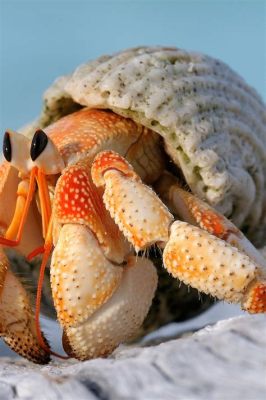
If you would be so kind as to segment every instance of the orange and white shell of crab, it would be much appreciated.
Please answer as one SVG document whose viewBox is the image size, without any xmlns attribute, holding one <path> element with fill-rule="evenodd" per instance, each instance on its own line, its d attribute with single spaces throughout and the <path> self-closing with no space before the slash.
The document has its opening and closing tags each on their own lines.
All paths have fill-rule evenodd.
<svg viewBox="0 0 266 400">
<path fill-rule="evenodd" d="M 0 291 L 0 331 L 3 338 L 16 352 L 37 363 L 47 363 L 52 353 L 39 325 L 41 286 L 44 269 L 51 254 L 50 273 L 53 299 L 59 322 L 63 330 L 63 344 L 67 355 L 81 360 L 108 355 L 120 344 L 134 337 L 149 310 L 157 284 L 156 268 L 146 256 L 146 250 L 155 245 L 162 249 L 164 266 L 173 276 L 201 291 L 230 302 L 241 303 L 243 309 L 253 313 L 266 312 L 266 263 L 261 254 L 241 232 L 243 226 L 251 238 L 262 237 L 265 205 L 265 108 L 259 96 L 235 73 L 224 64 L 204 55 L 168 48 L 138 48 L 107 56 L 79 67 L 72 75 L 60 79 L 45 93 L 45 106 L 41 116 L 31 127 L 19 133 L 8 130 L 4 136 L 3 149 L 5 160 L 1 165 L 0 216 L 1 236 Z M 11 245 L 24 255 L 35 256 L 42 253 L 42 262 L 34 316 L 26 290 L 11 270 L 5 249 Z M 182 176 L 182 185 L 176 175 Z"/>
</svg>

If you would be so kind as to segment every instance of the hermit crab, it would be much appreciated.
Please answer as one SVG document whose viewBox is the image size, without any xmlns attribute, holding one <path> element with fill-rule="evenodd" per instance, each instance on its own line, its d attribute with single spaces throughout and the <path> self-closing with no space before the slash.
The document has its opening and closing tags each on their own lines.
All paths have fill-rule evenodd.
<svg viewBox="0 0 266 400">
<path fill-rule="evenodd" d="M 45 268 L 51 256 L 49 269 L 54 306 L 63 331 L 63 346 L 69 356 L 82 360 L 110 354 L 119 344 L 128 341 L 138 333 L 151 305 L 157 285 L 157 272 L 151 260 L 154 247 L 160 250 L 166 272 L 199 291 L 230 302 L 241 303 L 243 309 L 253 313 L 266 312 L 266 262 L 255 246 L 263 246 L 265 226 L 265 177 L 266 121 L 265 106 L 256 92 L 225 64 L 210 57 L 173 48 L 144 47 L 127 50 L 111 56 L 105 56 L 81 66 L 72 74 L 58 79 L 44 95 L 44 108 L 38 120 L 18 133 L 8 130 L 5 134 L 3 144 L 4 161 L 1 166 L 0 215 L 1 236 L 0 291 L 0 332 L 4 340 L 18 353 L 37 363 L 47 363 L 53 353 L 39 326 L 41 291 Z M 10 267 L 13 258 L 7 256 L 10 247 L 19 255 L 42 258 L 34 316 L 27 292 Z"/>
</svg>

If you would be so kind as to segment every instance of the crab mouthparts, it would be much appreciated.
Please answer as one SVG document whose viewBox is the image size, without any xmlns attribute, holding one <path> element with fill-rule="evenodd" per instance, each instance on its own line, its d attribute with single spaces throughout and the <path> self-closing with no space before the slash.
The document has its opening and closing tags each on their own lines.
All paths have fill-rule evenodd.
<svg viewBox="0 0 266 400">
<path fill-rule="evenodd" d="M 6 232 L 4 237 L 0 237 L 0 244 L 9 247 L 15 247 L 19 245 L 21 241 L 24 227 L 26 222 L 30 206 L 34 196 L 36 187 L 36 181 L 39 191 L 40 204 L 41 212 L 43 237 L 45 238 L 47 234 L 49 222 L 51 218 L 51 203 L 45 174 L 38 167 L 34 167 L 30 173 L 28 188 L 22 190 L 18 188 L 17 196 L 18 194 L 14 215 L 12 220 Z M 38 254 L 43 252 L 42 248 L 37 248 L 28 256 L 29 260 Z"/>
<path fill-rule="evenodd" d="M 35 167 L 30 171 L 29 184 L 22 189 L 18 187 L 18 197 L 13 218 L 6 232 L 5 237 L 0 237 L 0 244 L 10 247 L 15 247 L 19 245 L 21 241 L 24 226 L 27 219 L 29 209 L 35 193 L 36 185 L 36 181 L 39 191 L 40 204 L 42 223 L 42 232 L 45 239 L 44 245 L 32 251 L 27 257 L 27 259 L 31 259 L 37 255 L 43 253 L 42 263 L 41 263 L 36 297 L 35 322 L 38 343 L 46 352 L 63 359 L 68 359 L 69 357 L 62 356 L 49 349 L 43 338 L 40 326 L 40 310 L 42 287 L 46 265 L 53 247 L 52 238 L 52 231 L 51 204 L 46 177 L 39 167 Z"/>
</svg>

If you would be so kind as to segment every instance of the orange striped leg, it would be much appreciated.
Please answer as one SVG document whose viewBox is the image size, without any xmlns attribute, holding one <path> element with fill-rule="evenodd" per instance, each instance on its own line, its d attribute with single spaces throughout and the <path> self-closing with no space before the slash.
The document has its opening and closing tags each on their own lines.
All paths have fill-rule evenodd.
<svg viewBox="0 0 266 400">
<path fill-rule="evenodd" d="M 253 313 L 266 312 L 266 263 L 263 257 L 234 224 L 203 201 L 182 189 L 175 178 L 166 172 L 157 183 L 156 189 L 163 199 L 174 213 L 185 221 L 202 229 L 196 228 L 192 229 L 190 225 L 183 223 L 175 223 L 171 228 L 171 236 L 164 255 L 165 263 L 173 275 L 178 277 L 187 283 L 205 292 L 213 294 L 219 298 L 234 302 L 241 301 L 244 309 Z M 221 240 L 211 237 L 206 232 L 210 233 Z M 189 239 L 190 245 L 186 244 Z"/>
<path fill-rule="evenodd" d="M 180 219 L 198 227 L 223 240 L 246 254 L 258 264 L 266 268 L 266 261 L 259 251 L 255 248 L 243 234 L 234 224 L 208 204 L 192 194 L 182 189 L 175 177 L 165 172 L 156 184 L 155 189 L 163 200 L 174 214 Z"/>
</svg>

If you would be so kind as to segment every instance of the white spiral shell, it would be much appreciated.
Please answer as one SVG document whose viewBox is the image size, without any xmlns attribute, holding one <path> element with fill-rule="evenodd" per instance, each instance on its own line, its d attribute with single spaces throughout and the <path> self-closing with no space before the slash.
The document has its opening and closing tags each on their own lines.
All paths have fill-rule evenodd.
<svg viewBox="0 0 266 400">
<path fill-rule="evenodd" d="M 263 220 L 265 208 L 266 131 L 266 115 L 265 106 L 257 93 L 238 75 L 223 63 L 205 55 L 172 48 L 145 47 L 126 50 L 111 56 L 104 56 L 81 66 L 71 75 L 58 79 L 44 95 L 45 107 L 37 124 L 43 126 L 74 110 L 77 104 L 95 108 L 108 108 L 121 115 L 129 117 L 159 133 L 164 139 L 166 150 L 173 160 L 182 170 L 188 184 L 194 193 L 206 200 L 224 214 L 232 219 L 237 226 L 248 228 L 251 237 L 260 236 L 265 224 Z"/>
</svg>

